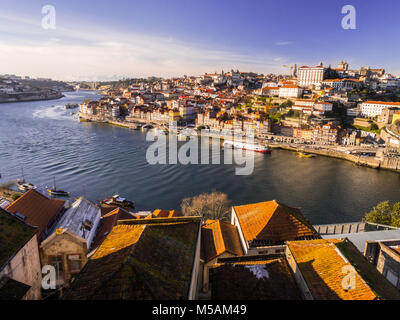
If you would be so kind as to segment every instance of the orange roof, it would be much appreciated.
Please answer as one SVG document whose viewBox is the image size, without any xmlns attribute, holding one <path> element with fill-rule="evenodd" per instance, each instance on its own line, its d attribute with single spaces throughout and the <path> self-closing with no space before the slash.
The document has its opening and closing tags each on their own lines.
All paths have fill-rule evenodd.
<svg viewBox="0 0 400 320">
<path fill-rule="evenodd" d="M 264 202 L 239 206 L 235 206 L 234 209 L 238 218 L 244 236 L 247 241 L 265 241 L 268 243 L 279 243 L 290 240 L 297 240 L 309 237 L 319 237 L 319 235 L 308 221 L 304 218 L 299 209 L 286 206 L 274 200 L 272 201 Z"/>
<path fill-rule="evenodd" d="M 374 104 L 378 104 L 389 105 L 393 105 L 400 106 L 400 102 L 392 102 L 376 101 L 366 101 L 363 103 Z"/>
<path fill-rule="evenodd" d="M 118 225 L 113 228 L 111 232 L 100 246 L 92 257 L 92 259 L 97 259 L 102 258 L 132 245 L 136 243 L 139 239 L 146 225 Z"/>
<path fill-rule="evenodd" d="M 378 298 L 353 267 L 336 245 L 345 241 L 344 240 L 332 239 L 299 241 L 288 242 L 288 246 L 314 298 L 318 300 L 327 299 L 360 300 L 372 300 Z M 348 276 L 350 271 L 344 272 L 346 266 L 354 270 L 356 277 L 355 289 L 344 289 L 342 283 L 347 274 Z"/>
<path fill-rule="evenodd" d="M 60 212 L 64 205 L 65 201 L 57 199 L 50 199 L 37 191 L 33 190 L 30 190 L 26 192 L 19 198 L 12 203 L 6 208 L 9 212 L 14 213 L 18 212 L 26 217 L 25 222 L 29 224 L 38 228 L 38 236 L 44 230 L 56 215 Z"/>
<path fill-rule="evenodd" d="M 233 225 L 227 222 L 223 222 L 218 220 L 207 220 L 205 224 L 202 227 L 202 235 L 203 259 L 207 262 L 219 256 L 225 252 L 235 255 L 239 256 L 243 255 L 243 251 L 241 245 L 238 232 L 236 226 Z"/>
<path fill-rule="evenodd" d="M 158 209 L 153 212 L 153 214 L 149 217 L 156 218 L 165 218 L 178 217 L 182 216 L 182 213 L 178 211 L 174 210 L 169 210 L 171 211 Z"/>
<path fill-rule="evenodd" d="M 284 85 L 280 88 L 300 88 L 296 85 Z"/>
<path fill-rule="evenodd" d="M 92 244 L 92 248 L 98 247 L 104 240 L 111 231 L 113 227 L 117 224 L 118 220 L 140 219 L 138 217 L 131 214 L 127 211 L 121 208 L 115 208 L 114 210 L 102 216 L 99 225 L 97 232 Z"/>
</svg>

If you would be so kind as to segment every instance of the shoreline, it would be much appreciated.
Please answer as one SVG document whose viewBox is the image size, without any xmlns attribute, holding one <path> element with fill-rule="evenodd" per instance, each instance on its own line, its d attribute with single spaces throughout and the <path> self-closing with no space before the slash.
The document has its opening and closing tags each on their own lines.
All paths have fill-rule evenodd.
<svg viewBox="0 0 400 320">
<path fill-rule="evenodd" d="M 9 103 L 16 103 L 29 102 L 42 101 L 46 101 L 57 100 L 62 98 L 66 96 L 64 94 L 60 94 L 62 95 L 56 97 L 48 98 L 42 99 L 44 98 L 30 99 L 25 99 L 27 100 L 21 99 L 23 100 L 18 100 L 6 101 L 0 100 L 0 104 Z"/>
<path fill-rule="evenodd" d="M 272 149 L 279 149 L 294 152 L 303 152 L 326 157 L 334 158 L 351 162 L 358 166 L 362 166 L 374 169 L 381 169 L 390 171 L 400 173 L 400 160 L 387 161 L 383 161 L 374 157 L 362 157 L 359 155 L 348 154 L 341 152 L 337 151 L 323 150 L 317 150 L 309 148 L 305 148 L 301 146 L 295 147 L 290 146 L 283 144 L 271 144 L 267 142 L 257 142 L 268 146 L 268 147 Z M 126 128 L 130 129 L 137 130 L 138 125 L 143 124 L 150 123 L 147 121 L 140 122 L 140 121 L 130 123 L 126 122 L 122 122 L 103 119 L 104 120 L 97 119 L 94 117 L 90 118 L 86 115 L 79 114 L 79 122 L 88 122 L 103 123 Z M 152 123 L 155 128 L 159 124 Z"/>
<path fill-rule="evenodd" d="M 395 165 L 387 164 L 376 158 L 370 159 L 368 157 L 364 158 L 363 157 L 350 154 L 346 154 L 342 152 L 321 150 L 315 150 L 307 148 L 301 147 L 293 147 L 280 144 L 272 144 L 268 145 L 271 149 L 279 149 L 294 152 L 303 152 L 311 154 L 343 160 L 351 162 L 358 166 L 363 167 L 367 167 L 373 169 L 380 169 L 400 173 L 400 165 L 397 160 Z"/>
</svg>

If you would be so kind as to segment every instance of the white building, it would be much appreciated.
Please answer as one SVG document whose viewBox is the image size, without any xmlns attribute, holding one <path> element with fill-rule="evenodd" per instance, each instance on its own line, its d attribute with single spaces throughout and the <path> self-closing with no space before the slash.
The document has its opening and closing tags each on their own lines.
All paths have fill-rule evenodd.
<svg viewBox="0 0 400 320">
<path fill-rule="evenodd" d="M 280 97 L 291 98 L 297 98 L 301 96 L 303 91 L 303 89 L 296 85 L 285 85 L 279 88 L 279 95 Z"/>
<path fill-rule="evenodd" d="M 306 114 L 324 115 L 326 112 L 330 112 L 333 108 L 333 104 L 329 102 L 319 101 L 310 100 L 306 99 L 298 99 L 292 107 L 293 111 L 294 110 L 300 111 Z"/>
<path fill-rule="evenodd" d="M 308 87 L 321 85 L 321 84 L 324 79 L 325 69 L 321 64 L 320 66 L 314 67 L 310 67 L 304 66 L 299 68 L 297 73 L 299 85 L 302 87 Z"/>
<path fill-rule="evenodd" d="M 366 101 L 360 104 L 361 115 L 367 117 L 373 117 L 381 115 L 381 114 L 383 110 L 384 109 L 392 107 L 396 107 L 400 109 L 400 102 L 392 102 L 372 101 Z"/>
</svg>

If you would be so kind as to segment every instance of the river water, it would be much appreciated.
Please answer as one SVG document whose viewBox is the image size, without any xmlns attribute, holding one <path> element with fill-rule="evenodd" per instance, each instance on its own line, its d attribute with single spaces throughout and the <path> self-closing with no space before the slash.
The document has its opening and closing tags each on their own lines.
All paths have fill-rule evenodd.
<svg viewBox="0 0 400 320">
<path fill-rule="evenodd" d="M 64 110 L 65 103 L 79 103 L 88 98 L 94 99 L 99 97 L 93 92 L 81 92 L 66 93 L 64 98 L 52 101 L 0 104 L 0 171 L 2 175 L 1 183 L 21 177 L 21 168 L 23 168 L 25 179 L 42 189 L 53 184 L 54 176 L 58 188 L 69 191 L 75 196 L 84 194 L 89 200 L 96 201 L 117 193 L 136 202 L 136 210 L 179 209 L 181 200 L 185 197 L 215 190 L 227 193 L 235 205 L 276 199 L 288 205 L 299 207 L 305 216 L 315 224 L 359 221 L 371 207 L 384 200 L 400 201 L 400 175 L 392 172 L 360 167 L 342 160 L 320 157 L 308 159 L 299 157 L 290 151 L 274 150 L 272 155 L 255 154 L 254 173 L 247 176 L 235 175 L 235 165 L 149 165 L 146 159 L 146 149 L 152 143 L 147 141 L 144 133 L 114 126 L 92 123 L 80 123 L 70 113 L 78 110 Z"/>
</svg>

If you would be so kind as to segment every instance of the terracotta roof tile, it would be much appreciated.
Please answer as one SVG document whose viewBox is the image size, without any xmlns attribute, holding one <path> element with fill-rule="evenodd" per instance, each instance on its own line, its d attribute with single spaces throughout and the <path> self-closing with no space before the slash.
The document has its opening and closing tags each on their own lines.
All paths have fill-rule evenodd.
<svg viewBox="0 0 400 320">
<path fill-rule="evenodd" d="M 158 209 L 153 212 L 153 214 L 149 217 L 156 218 L 165 218 L 178 217 L 182 216 L 182 213 L 178 211 L 174 210 L 164 210 Z"/>
<path fill-rule="evenodd" d="M 92 244 L 92 248 L 98 247 L 104 240 L 111 231 L 113 227 L 117 225 L 118 220 L 122 220 L 137 219 L 138 217 L 129 213 L 129 212 L 121 208 L 117 208 L 112 211 L 102 216 L 97 232 Z"/>
<path fill-rule="evenodd" d="M 255 241 L 264 242 L 268 244 L 276 244 L 291 240 L 314 238 L 319 238 L 318 234 L 309 222 L 304 218 L 299 209 L 289 207 L 285 205 L 281 204 L 274 200 L 272 201 L 258 203 L 239 206 L 235 206 L 234 209 L 238 217 L 243 234 L 246 240 L 250 242 Z"/>
<path fill-rule="evenodd" d="M 352 268 L 350 263 L 336 246 L 345 240 L 332 239 L 320 240 L 298 241 L 294 241 L 288 242 L 288 247 L 293 255 L 300 270 L 314 298 L 318 300 L 335 300 L 339 299 L 348 300 L 372 300 L 378 298 L 358 273 L 353 269 L 356 274 L 356 279 L 355 288 L 346 290 L 343 287 L 342 282 L 349 272 L 343 272 L 345 266 Z"/>
<path fill-rule="evenodd" d="M 37 191 L 33 190 L 30 190 L 26 192 L 19 198 L 8 206 L 7 209 L 9 212 L 14 213 L 18 212 L 25 216 L 26 218 L 25 222 L 33 226 L 38 227 L 38 234 L 40 234 L 48 225 L 52 220 L 62 209 L 64 205 L 65 201 L 58 199 L 50 199 Z"/>
<path fill-rule="evenodd" d="M 224 253 L 225 252 L 238 256 L 243 255 L 243 253 L 237 228 L 233 225 L 227 222 L 223 222 L 218 220 L 207 220 L 205 224 L 202 227 L 202 237 L 203 255 L 203 259 L 207 262 Z"/>
</svg>

